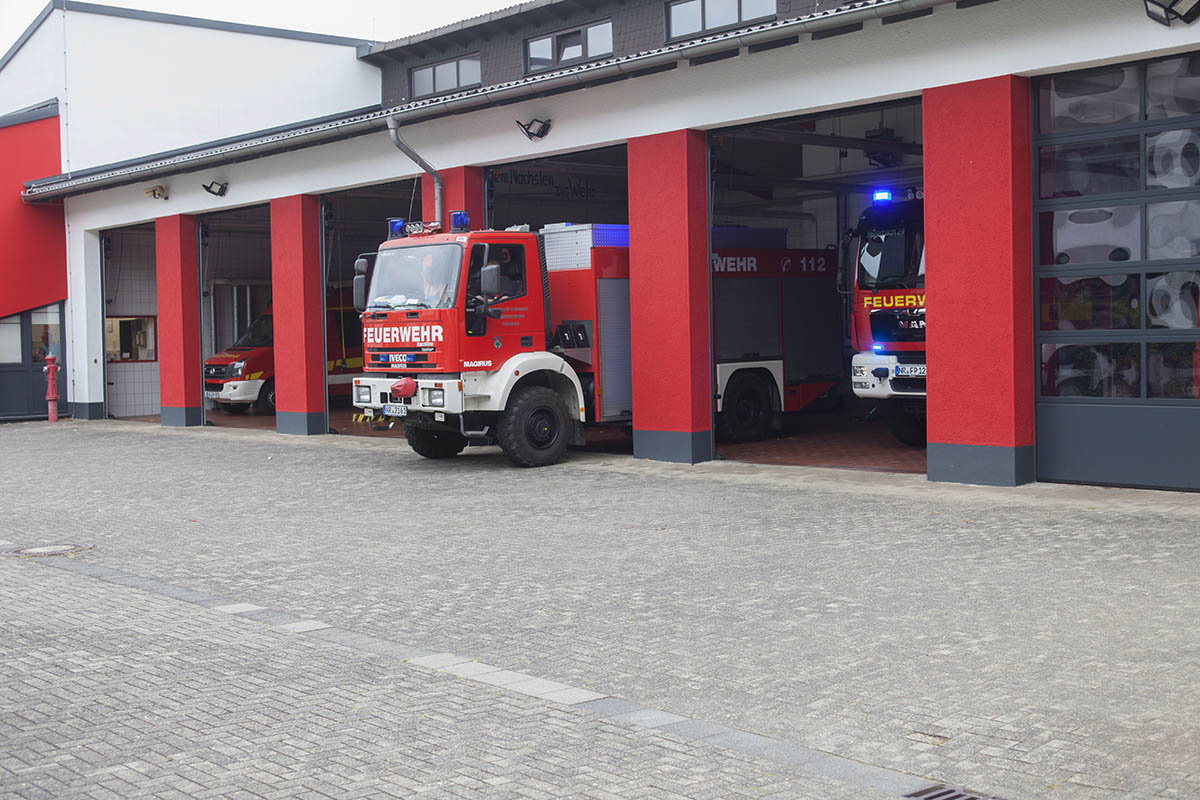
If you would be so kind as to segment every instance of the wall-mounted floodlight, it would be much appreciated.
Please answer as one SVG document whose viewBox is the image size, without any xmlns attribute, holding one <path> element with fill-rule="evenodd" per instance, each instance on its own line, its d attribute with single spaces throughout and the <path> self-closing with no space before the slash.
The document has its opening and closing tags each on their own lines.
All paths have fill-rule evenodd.
<svg viewBox="0 0 1200 800">
<path fill-rule="evenodd" d="M 151 199 L 168 200 L 168 195 L 167 188 L 162 185 L 154 185 L 144 190 L 144 195 Z"/>
<path fill-rule="evenodd" d="M 1186 24 L 1190 24 L 1200 17 L 1200 0 L 1143 0 L 1147 15 L 1152 19 L 1169 27 L 1176 18 Z"/>
<path fill-rule="evenodd" d="M 523 123 L 518 120 L 515 122 L 529 140 L 544 138 L 549 132 L 551 128 L 551 121 L 534 118 L 527 123 Z M 1200 3 L 1200 0 L 1194 1 Z"/>
<path fill-rule="evenodd" d="M 214 180 L 208 184 L 202 184 L 202 188 L 207 192 L 215 196 L 222 197 L 227 193 L 228 186 L 228 182 L 220 183 Z"/>
</svg>

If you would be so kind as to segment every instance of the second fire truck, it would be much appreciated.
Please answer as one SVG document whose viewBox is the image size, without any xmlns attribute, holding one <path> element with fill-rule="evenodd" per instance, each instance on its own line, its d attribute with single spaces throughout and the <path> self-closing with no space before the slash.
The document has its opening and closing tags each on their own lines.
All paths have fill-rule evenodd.
<svg viewBox="0 0 1200 800">
<path fill-rule="evenodd" d="M 926 339 L 925 252 L 923 229 L 923 198 L 893 203 L 890 191 L 875 192 L 875 204 L 863 213 L 851 239 L 855 252 L 846 275 L 844 290 L 852 296 L 851 330 L 852 348 L 852 389 L 858 397 L 886 402 L 888 423 L 895 438 L 908 445 L 926 444 Z"/>
</svg>

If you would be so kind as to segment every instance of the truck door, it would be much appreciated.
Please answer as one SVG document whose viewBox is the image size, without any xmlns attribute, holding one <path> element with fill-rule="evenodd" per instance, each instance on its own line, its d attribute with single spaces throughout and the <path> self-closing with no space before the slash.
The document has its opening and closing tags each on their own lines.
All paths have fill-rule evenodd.
<svg viewBox="0 0 1200 800">
<path fill-rule="evenodd" d="M 528 252 L 524 244 L 495 241 L 487 245 L 477 244 L 471 249 L 466 286 L 466 332 L 463 360 L 470 362 L 491 362 L 494 369 L 516 353 L 539 349 L 544 345 L 534 333 L 542 327 L 541 295 L 530 292 Z M 500 294 L 486 299 L 488 306 L 501 312 L 500 319 L 488 318 L 478 311 L 484 300 L 481 294 L 481 270 L 485 263 L 499 265 L 501 275 Z"/>
</svg>

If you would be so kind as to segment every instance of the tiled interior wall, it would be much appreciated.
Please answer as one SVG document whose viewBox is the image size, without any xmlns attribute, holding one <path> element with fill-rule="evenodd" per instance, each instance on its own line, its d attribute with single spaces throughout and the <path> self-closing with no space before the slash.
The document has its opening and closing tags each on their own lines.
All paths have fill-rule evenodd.
<svg viewBox="0 0 1200 800">
<path fill-rule="evenodd" d="M 139 230 L 113 231 L 111 248 L 105 262 L 105 289 L 104 294 L 106 317 L 157 315 L 155 260 L 155 242 L 153 230 Z M 106 371 L 108 414 L 121 417 L 159 414 L 160 407 L 158 361 L 130 363 L 108 363 Z"/>
</svg>

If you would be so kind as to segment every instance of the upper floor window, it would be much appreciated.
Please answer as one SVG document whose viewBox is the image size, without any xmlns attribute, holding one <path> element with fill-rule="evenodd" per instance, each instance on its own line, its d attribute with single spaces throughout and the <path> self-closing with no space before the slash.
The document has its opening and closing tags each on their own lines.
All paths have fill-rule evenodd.
<svg viewBox="0 0 1200 800">
<path fill-rule="evenodd" d="M 613 54 L 612 23 L 606 20 L 550 35 L 528 40 L 526 44 L 527 69 L 531 72 L 549 69 L 562 65 L 589 60 Z"/>
<path fill-rule="evenodd" d="M 459 89 L 479 85 L 481 81 L 480 58 L 475 54 L 429 66 L 414 69 L 411 73 L 412 93 L 414 98 L 446 93 Z"/>
<path fill-rule="evenodd" d="M 667 5 L 668 21 L 668 38 L 673 39 L 706 31 L 734 26 L 740 23 L 773 17 L 776 13 L 776 0 L 676 0 Z"/>
</svg>

